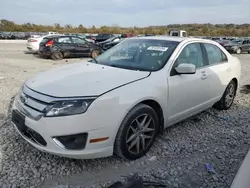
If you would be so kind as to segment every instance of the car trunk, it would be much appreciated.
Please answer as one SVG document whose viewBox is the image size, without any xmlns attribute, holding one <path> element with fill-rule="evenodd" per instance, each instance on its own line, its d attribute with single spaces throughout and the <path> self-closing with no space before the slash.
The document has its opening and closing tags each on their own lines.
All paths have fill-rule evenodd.
<svg viewBox="0 0 250 188">
<path fill-rule="evenodd" d="M 44 38 L 43 39 L 40 43 L 39 46 L 39 51 L 50 51 L 50 48 L 53 44 L 53 42 L 52 43 L 49 41 L 53 41 L 53 39 L 53 38 L 46 37 Z M 49 44 L 50 42 L 51 44 Z"/>
<path fill-rule="evenodd" d="M 39 46 L 45 46 L 45 44 L 51 40 L 53 39 L 49 38 L 45 38 L 47 37 L 43 38 L 43 40 L 41 41 Z"/>
</svg>

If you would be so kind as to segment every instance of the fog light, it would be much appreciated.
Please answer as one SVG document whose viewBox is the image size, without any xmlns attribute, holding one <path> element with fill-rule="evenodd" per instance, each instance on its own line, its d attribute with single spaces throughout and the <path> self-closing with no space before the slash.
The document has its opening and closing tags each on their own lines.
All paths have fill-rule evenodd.
<svg viewBox="0 0 250 188">
<path fill-rule="evenodd" d="M 85 148 L 88 134 L 86 133 L 82 133 L 80 134 L 73 135 L 61 136 L 55 137 L 53 138 L 54 142 L 56 142 L 61 148 L 71 150 L 81 150 Z"/>
</svg>

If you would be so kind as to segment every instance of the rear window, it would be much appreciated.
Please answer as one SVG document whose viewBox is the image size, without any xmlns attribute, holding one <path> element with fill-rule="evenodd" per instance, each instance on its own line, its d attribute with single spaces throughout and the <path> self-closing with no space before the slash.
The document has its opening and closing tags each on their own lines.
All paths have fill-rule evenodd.
<svg viewBox="0 0 250 188">
<path fill-rule="evenodd" d="M 42 38 L 44 39 L 40 42 L 42 43 L 46 43 L 50 40 L 52 39 L 46 38 Z"/>
</svg>

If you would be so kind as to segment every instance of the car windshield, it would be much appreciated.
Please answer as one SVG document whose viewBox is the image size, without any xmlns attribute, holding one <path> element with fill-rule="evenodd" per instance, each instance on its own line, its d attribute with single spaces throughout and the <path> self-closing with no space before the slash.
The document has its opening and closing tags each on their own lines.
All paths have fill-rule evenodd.
<svg viewBox="0 0 250 188">
<path fill-rule="evenodd" d="M 151 39 L 126 39 L 118 44 L 112 48 L 108 50 L 96 58 L 96 61 L 92 61 L 103 65 L 121 68 L 126 69 L 144 71 L 156 71 L 161 69 L 166 63 L 179 43 L 180 42 L 174 41 Z"/>
</svg>

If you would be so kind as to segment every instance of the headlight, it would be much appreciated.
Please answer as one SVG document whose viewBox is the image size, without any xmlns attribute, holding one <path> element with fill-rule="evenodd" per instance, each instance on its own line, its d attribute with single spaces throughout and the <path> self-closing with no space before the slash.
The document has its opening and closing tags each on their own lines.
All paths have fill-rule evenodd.
<svg viewBox="0 0 250 188">
<path fill-rule="evenodd" d="M 86 111 L 90 105 L 93 101 L 95 99 L 82 99 L 80 100 L 59 101 L 55 103 L 55 104 L 46 108 L 46 115 L 47 117 L 60 116 L 64 116 L 80 114 L 86 112 Z"/>
</svg>

